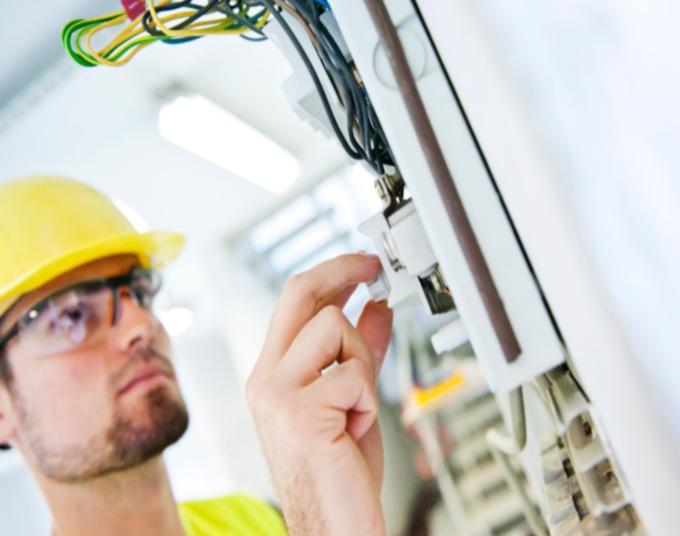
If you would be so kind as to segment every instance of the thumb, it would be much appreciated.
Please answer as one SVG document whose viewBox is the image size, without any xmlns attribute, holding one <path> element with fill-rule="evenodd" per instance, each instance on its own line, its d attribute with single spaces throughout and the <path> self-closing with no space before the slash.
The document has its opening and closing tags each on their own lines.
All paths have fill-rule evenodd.
<svg viewBox="0 0 680 536">
<path fill-rule="evenodd" d="M 388 307 L 386 302 L 380 302 L 368 301 L 364 307 L 357 324 L 357 329 L 362 336 L 375 360 L 374 377 L 377 380 L 391 337 L 393 314 L 392 310 Z"/>
</svg>

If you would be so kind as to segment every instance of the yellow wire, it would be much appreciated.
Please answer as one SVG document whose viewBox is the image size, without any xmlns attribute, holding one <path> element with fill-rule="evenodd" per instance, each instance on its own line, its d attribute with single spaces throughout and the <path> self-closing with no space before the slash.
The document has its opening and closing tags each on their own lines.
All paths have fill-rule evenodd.
<svg viewBox="0 0 680 536">
<path fill-rule="evenodd" d="M 168 36 L 181 38 L 208 35 L 212 35 L 224 33 L 242 33 L 246 31 L 246 29 L 238 29 L 237 31 L 227 30 L 220 30 L 219 27 L 223 25 L 224 21 L 218 19 L 215 24 L 216 28 L 212 29 L 196 30 L 193 31 L 189 29 L 196 26 L 195 22 L 186 29 L 176 30 L 169 28 L 162 23 L 163 19 L 159 17 L 153 0 L 148 1 L 148 8 L 152 18 L 158 30 Z"/>
<path fill-rule="evenodd" d="M 129 24 L 107 45 L 98 51 L 93 48 L 92 41 L 94 35 L 98 32 L 106 28 L 119 24 L 124 21 L 118 19 L 114 19 L 89 30 L 85 34 L 84 45 L 89 54 L 101 64 L 109 66 L 121 66 L 128 62 L 130 58 L 136 55 L 140 50 L 153 43 L 142 43 L 131 49 L 129 53 L 133 55 L 129 58 L 125 57 L 117 60 L 110 60 L 103 56 L 112 49 L 130 39 L 137 37 L 145 32 L 144 28 L 140 23 L 141 18 Z M 187 11 L 168 15 L 165 20 L 172 20 L 182 18 L 192 14 L 192 11 L 188 10 Z M 127 16 L 123 13 L 123 19 Z"/>
<path fill-rule="evenodd" d="M 95 34 L 105 28 L 124 23 L 127 19 L 127 14 L 123 9 L 110 14 L 111 17 L 116 16 L 116 18 L 111 20 L 88 31 L 85 35 L 85 47 L 89 54 L 103 65 L 116 66 L 122 65 L 121 60 L 111 61 L 101 55 L 105 54 L 117 45 L 144 32 L 142 25 L 141 26 L 142 15 L 131 21 L 116 36 L 108 45 L 96 52 L 92 45 L 92 39 Z M 160 0 L 159 7 L 167 4 L 172 0 Z"/>
<path fill-rule="evenodd" d="M 161 21 L 157 14 L 154 0 L 149 0 L 147 4 L 148 9 L 155 24 L 157 29 L 166 35 L 174 37 L 188 37 L 192 35 L 185 30 L 172 30 L 166 27 Z"/>
<path fill-rule="evenodd" d="M 90 55 L 101 64 L 112 66 L 117 64 L 108 60 L 99 54 L 92 46 L 92 39 L 95 34 L 103 29 L 120 24 L 124 21 L 125 13 L 117 17 L 97 26 L 95 26 L 88 30 L 85 34 L 84 44 L 85 48 Z"/>
<path fill-rule="evenodd" d="M 95 34 L 104 29 L 121 24 L 127 19 L 126 13 L 121 10 L 107 15 L 115 18 L 92 28 L 84 34 L 84 46 L 88 53 L 100 64 L 115 67 L 126 65 L 135 55 L 154 42 L 141 43 L 131 48 L 120 58 L 116 60 L 107 59 L 104 55 L 120 45 L 145 33 L 141 16 L 127 24 L 110 42 L 99 50 L 95 50 L 91 42 Z M 156 4 L 151 0 L 148 5 L 151 16 L 158 30 L 171 37 L 188 37 L 223 34 L 238 34 L 248 32 L 249 28 L 224 28 L 225 19 L 198 20 L 181 30 L 173 30 L 167 27 L 165 23 L 193 15 L 193 11 L 189 10 L 177 13 L 172 13 L 159 17 L 155 7 L 162 7 L 173 0 L 161 0 Z M 270 14 L 267 10 L 255 25 L 258 29 L 264 26 Z"/>
<path fill-rule="evenodd" d="M 136 19 L 130 21 L 123 30 L 121 30 L 114 40 L 119 42 L 119 38 L 130 37 L 132 32 L 136 35 L 144 31 L 139 29 L 133 32 L 134 28 L 138 27 L 142 28 L 141 21 L 144 14 L 140 14 Z M 107 17 L 117 16 L 118 23 L 122 23 L 127 19 L 127 15 L 124 9 L 110 13 Z M 173 0 L 159 0 L 158 7 L 164 6 Z M 108 46 L 100 52 L 108 52 Z"/>
<path fill-rule="evenodd" d="M 145 33 L 145 31 L 140 18 L 129 25 L 123 30 L 107 45 L 99 51 L 99 54 L 105 54 L 123 42 Z M 189 10 L 184 12 L 174 13 L 167 16 L 165 20 L 172 20 L 185 17 L 194 13 Z"/>
<path fill-rule="evenodd" d="M 144 32 L 143 24 L 141 24 L 143 13 L 135 19 L 130 21 L 116 36 L 108 45 L 99 51 L 100 54 L 105 54 L 117 45 Z M 114 13 L 116 13 L 123 16 L 123 20 L 119 21 L 122 23 L 127 17 L 125 11 L 122 10 Z M 162 7 L 173 0 L 160 0 L 159 7 Z M 190 10 L 185 13 L 190 13 Z"/>
<path fill-rule="evenodd" d="M 154 43 L 152 42 L 148 42 L 146 43 L 142 43 L 131 49 L 126 55 L 119 59 L 114 62 L 107 60 L 106 64 L 112 67 L 121 67 L 125 65 L 132 59 L 142 50 L 147 47 Z"/>
<path fill-rule="evenodd" d="M 141 15 L 136 19 L 128 23 L 108 45 L 100 50 L 100 53 L 106 53 L 119 44 L 126 40 L 138 35 L 144 31 L 141 21 L 142 15 Z"/>
</svg>

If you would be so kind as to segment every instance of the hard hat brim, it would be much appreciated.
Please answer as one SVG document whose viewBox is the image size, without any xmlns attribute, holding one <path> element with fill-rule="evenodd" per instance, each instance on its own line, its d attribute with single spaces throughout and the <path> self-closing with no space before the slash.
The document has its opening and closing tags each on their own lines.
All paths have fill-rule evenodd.
<svg viewBox="0 0 680 536">
<path fill-rule="evenodd" d="M 25 293 L 38 288 L 59 276 L 82 265 L 92 261 L 116 255 L 127 254 L 136 255 L 144 267 L 161 268 L 178 256 L 184 246 L 185 238 L 182 234 L 162 231 L 153 231 L 144 233 L 129 233 L 106 238 L 63 253 L 16 279 L 10 282 L 0 289 L 0 314 L 3 314 L 18 297 Z"/>
</svg>

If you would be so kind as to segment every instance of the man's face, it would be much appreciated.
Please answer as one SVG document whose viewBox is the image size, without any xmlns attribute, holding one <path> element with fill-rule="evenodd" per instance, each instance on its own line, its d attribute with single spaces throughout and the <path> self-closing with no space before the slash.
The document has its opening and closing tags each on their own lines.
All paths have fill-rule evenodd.
<svg viewBox="0 0 680 536">
<path fill-rule="evenodd" d="M 11 440 L 24 454 L 30 465 L 49 478 L 62 481 L 79 481 L 132 467 L 157 455 L 182 436 L 188 425 L 187 413 L 169 360 L 170 344 L 167 333 L 150 312 L 138 304 L 121 288 L 119 313 L 116 323 L 109 328 L 106 336 L 92 343 L 71 350 L 38 357 L 31 355 L 14 337 L 7 345 L 5 351 L 13 377 L 8 387 L 6 415 L 13 423 L 15 432 Z M 83 281 L 126 274 L 136 265 L 136 257 L 125 255 L 99 260 L 72 271 L 22 298 L 8 314 L 0 329 L 3 334 L 33 305 L 61 288 Z"/>
</svg>

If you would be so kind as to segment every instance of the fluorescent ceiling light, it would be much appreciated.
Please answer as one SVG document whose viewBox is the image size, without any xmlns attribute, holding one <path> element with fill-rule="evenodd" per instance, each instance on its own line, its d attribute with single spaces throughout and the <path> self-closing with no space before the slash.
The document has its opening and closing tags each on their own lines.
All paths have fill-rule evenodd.
<svg viewBox="0 0 680 536">
<path fill-rule="evenodd" d="M 197 94 L 180 94 L 162 105 L 159 115 L 159 132 L 165 139 L 217 165 L 274 193 L 283 193 L 298 177 L 300 166 L 297 158 L 266 135 L 205 97 Z"/>
</svg>

